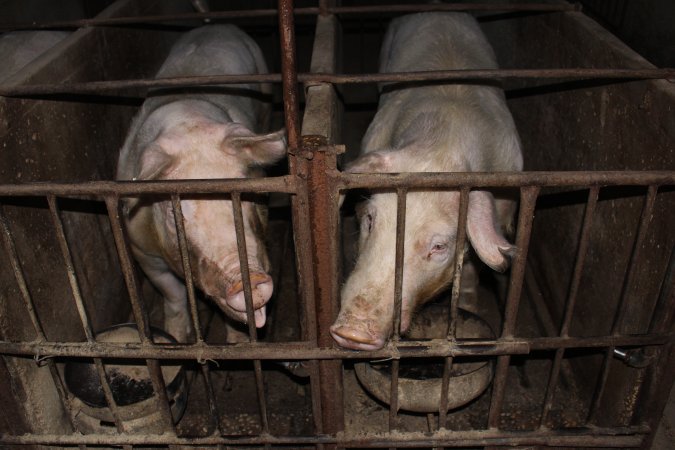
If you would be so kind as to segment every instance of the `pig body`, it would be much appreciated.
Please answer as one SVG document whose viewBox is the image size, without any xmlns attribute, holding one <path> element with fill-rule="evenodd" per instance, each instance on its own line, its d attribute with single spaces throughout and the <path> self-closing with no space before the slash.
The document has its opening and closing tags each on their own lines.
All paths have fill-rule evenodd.
<svg viewBox="0 0 675 450">
<path fill-rule="evenodd" d="M 285 139 L 282 131 L 266 134 L 271 106 L 260 96 L 265 87 L 251 84 L 230 86 L 223 91 L 208 89 L 203 93 L 178 93 L 154 96 L 146 100 L 133 122 L 118 161 L 117 179 L 128 180 L 241 178 L 263 175 L 259 167 L 275 162 L 285 155 Z M 184 196 L 181 203 L 196 285 L 230 317 L 246 323 L 245 304 L 231 201 L 227 198 Z M 166 198 L 145 198 L 127 200 L 124 210 L 132 251 L 144 272 L 165 298 L 165 329 L 180 341 L 187 341 L 192 330 L 188 312 L 187 295 L 171 202 Z M 211 25 L 192 30 L 178 40 L 157 74 L 157 78 L 227 74 L 266 74 L 266 67 L 260 50 L 253 40 L 238 28 L 228 25 Z M 262 206 L 249 202 L 242 203 L 256 327 L 265 324 L 265 306 L 273 289 L 263 237 L 265 222 Z"/>
<path fill-rule="evenodd" d="M 518 135 L 502 91 L 494 86 L 457 84 L 397 87 L 386 83 L 382 89 L 378 110 L 362 142 L 362 155 L 346 168 L 350 172 L 469 172 L 522 171 L 522 159 Z M 338 344 L 346 348 L 372 350 L 381 348 L 391 334 L 393 325 L 396 210 L 396 195 L 392 193 L 375 193 L 359 211 L 360 230 L 358 259 L 341 292 L 341 311 L 330 331 Z M 487 69 L 498 68 L 493 51 L 473 18 L 463 13 L 421 13 L 394 19 L 388 29 L 381 52 L 380 72 L 403 72 L 460 69 Z M 401 331 L 406 332 L 416 308 L 450 285 L 453 274 L 459 200 L 458 191 L 418 192 L 407 194 L 401 322 Z M 470 242 L 479 257 L 494 270 L 504 271 L 515 248 L 503 237 L 502 229 L 511 225 L 516 202 L 508 199 L 495 199 L 488 191 L 472 190 L 469 196 L 467 231 Z"/>
</svg>

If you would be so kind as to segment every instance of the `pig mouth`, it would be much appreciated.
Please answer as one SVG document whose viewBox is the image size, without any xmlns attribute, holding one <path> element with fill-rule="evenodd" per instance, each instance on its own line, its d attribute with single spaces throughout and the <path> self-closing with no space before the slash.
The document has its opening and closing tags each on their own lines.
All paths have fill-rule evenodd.
<svg viewBox="0 0 675 450">
<path fill-rule="evenodd" d="M 354 327 L 347 325 L 339 325 L 335 324 L 330 328 L 330 332 L 333 338 L 341 347 L 356 350 L 365 350 L 369 351 L 378 350 L 384 346 L 385 342 L 384 338 L 366 330 L 358 327 Z"/>
<path fill-rule="evenodd" d="M 265 305 L 272 295 L 273 289 L 273 283 L 271 278 L 268 274 L 260 272 L 254 272 L 250 274 L 251 282 L 251 292 L 255 326 L 262 329 L 266 322 L 266 310 Z M 247 323 L 246 303 L 244 291 L 243 281 L 239 280 L 228 287 L 224 298 L 220 297 L 216 299 L 217 303 L 224 312 L 234 319 L 243 323 Z"/>
</svg>

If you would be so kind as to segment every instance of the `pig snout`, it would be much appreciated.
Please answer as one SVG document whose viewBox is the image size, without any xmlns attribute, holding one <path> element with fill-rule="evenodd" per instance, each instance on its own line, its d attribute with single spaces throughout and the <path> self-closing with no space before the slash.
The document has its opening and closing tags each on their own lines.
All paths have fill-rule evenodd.
<svg viewBox="0 0 675 450">
<path fill-rule="evenodd" d="M 272 279 L 268 274 L 261 272 L 252 272 L 250 275 L 250 282 L 255 322 L 256 327 L 260 328 L 264 325 L 266 320 L 265 305 L 270 298 L 273 292 L 273 283 Z M 227 290 L 225 300 L 226 305 L 230 307 L 241 321 L 247 322 L 246 309 L 246 304 L 243 279 L 240 279 L 231 285 Z"/>
<path fill-rule="evenodd" d="M 385 344 L 385 340 L 382 335 L 372 331 L 372 322 L 368 320 L 356 323 L 350 323 L 341 325 L 337 323 L 331 326 L 330 331 L 333 338 L 341 347 L 356 350 L 377 350 L 382 348 Z"/>
<path fill-rule="evenodd" d="M 357 296 L 353 301 L 345 303 L 347 306 L 342 309 L 335 322 L 330 328 L 330 332 L 334 340 L 342 347 L 357 350 L 377 350 L 383 347 L 391 331 L 391 319 L 390 315 L 382 311 L 377 313 L 365 305 L 369 304 L 363 297 Z"/>
</svg>

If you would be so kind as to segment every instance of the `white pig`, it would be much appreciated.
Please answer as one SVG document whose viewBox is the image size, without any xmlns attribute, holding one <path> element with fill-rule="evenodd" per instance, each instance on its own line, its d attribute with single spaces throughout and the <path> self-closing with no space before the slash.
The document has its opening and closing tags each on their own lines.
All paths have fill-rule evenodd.
<svg viewBox="0 0 675 450">
<path fill-rule="evenodd" d="M 229 93 L 211 91 L 157 96 L 146 100 L 133 122 L 118 161 L 117 178 L 121 180 L 244 178 L 262 175 L 259 167 L 274 163 L 285 155 L 285 139 L 283 131 L 267 134 L 256 134 L 266 131 L 271 107 L 260 95 L 265 88 L 255 84 L 230 86 Z M 229 198 L 187 197 L 181 201 L 196 285 L 230 317 L 246 323 L 245 301 L 235 234 L 232 204 Z M 171 202 L 164 197 L 127 201 L 124 211 L 133 254 L 147 276 L 165 298 L 165 329 L 180 341 L 187 341 L 192 330 L 188 312 L 187 295 Z M 159 70 L 156 78 L 229 74 L 258 74 L 268 72 L 260 50 L 252 39 L 237 27 L 229 25 L 210 25 L 192 30 L 180 38 Z M 266 320 L 265 305 L 274 290 L 269 272 L 269 263 L 263 241 L 264 214 L 254 202 L 242 202 L 256 327 L 262 327 Z"/>
<path fill-rule="evenodd" d="M 350 172 L 482 172 L 523 170 L 519 138 L 502 90 L 494 86 L 448 84 L 444 85 L 400 86 L 389 84 L 383 87 L 377 112 L 362 142 L 362 155 L 346 169 Z M 382 348 L 392 332 L 394 294 L 396 193 L 375 193 L 360 210 L 359 255 L 355 266 L 342 289 L 340 314 L 331 328 L 332 336 L 340 346 L 353 349 L 372 350 Z M 497 69 L 493 51 L 473 18 L 464 13 L 423 13 L 396 18 L 389 26 L 380 55 L 381 73 L 464 69 Z M 408 193 L 405 226 L 401 332 L 408 330 L 415 309 L 448 286 L 453 274 L 459 200 L 458 191 Z M 515 207 L 513 200 L 496 199 L 486 190 L 472 190 L 469 196 L 467 231 L 469 240 L 480 259 L 495 270 L 504 271 L 515 249 L 503 236 L 501 228 L 510 227 Z"/>
</svg>

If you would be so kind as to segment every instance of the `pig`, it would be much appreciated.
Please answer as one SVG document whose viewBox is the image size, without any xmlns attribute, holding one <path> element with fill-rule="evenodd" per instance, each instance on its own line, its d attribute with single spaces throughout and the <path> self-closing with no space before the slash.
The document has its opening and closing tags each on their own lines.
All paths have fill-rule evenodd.
<svg viewBox="0 0 675 450">
<path fill-rule="evenodd" d="M 522 170 L 522 157 L 518 133 L 505 101 L 504 92 L 495 86 L 458 84 L 401 86 L 390 83 L 382 86 L 378 109 L 362 141 L 362 154 L 344 169 L 350 173 L 431 172 L 485 172 Z M 357 261 L 341 290 L 341 309 L 330 331 L 334 340 L 342 347 L 359 350 L 376 350 L 383 347 L 393 330 L 396 210 L 396 193 L 378 192 L 357 210 L 360 226 Z M 460 192 L 455 191 L 418 191 L 407 194 L 402 290 L 401 332 L 406 333 L 417 308 L 449 286 L 453 276 Z M 497 65 L 494 53 L 474 18 L 465 13 L 421 13 L 401 17 L 392 21 L 386 33 L 380 57 L 380 73 L 466 69 L 495 69 Z M 503 234 L 511 225 L 516 205 L 513 200 L 506 198 L 495 199 L 489 191 L 473 189 L 469 195 L 467 226 L 468 239 L 479 258 L 492 269 L 502 272 L 506 269 L 515 250 Z"/>
<path fill-rule="evenodd" d="M 271 109 L 264 94 L 269 93 L 269 85 L 246 84 L 232 86 L 216 91 L 192 93 L 180 92 L 152 96 L 145 101 L 134 119 L 119 156 L 117 174 L 118 180 L 161 180 L 259 177 L 263 175 L 261 168 L 275 163 L 287 153 L 284 129 L 267 134 Z M 192 266 L 196 286 L 231 318 L 240 322 L 247 322 L 242 276 L 236 241 L 232 203 L 229 197 L 186 196 L 181 202 Z M 127 199 L 123 211 L 133 255 L 148 278 L 164 297 L 165 329 L 180 342 L 188 341 L 192 334 L 183 269 L 171 201 L 166 198 Z M 261 50 L 246 33 L 233 25 L 209 25 L 189 31 L 176 42 L 157 74 L 156 78 L 229 74 L 261 74 L 267 71 Z M 256 327 L 263 327 L 266 321 L 265 305 L 272 295 L 273 281 L 269 274 L 269 262 L 263 240 L 266 215 L 264 205 L 242 200 L 245 235 Z"/>
</svg>

